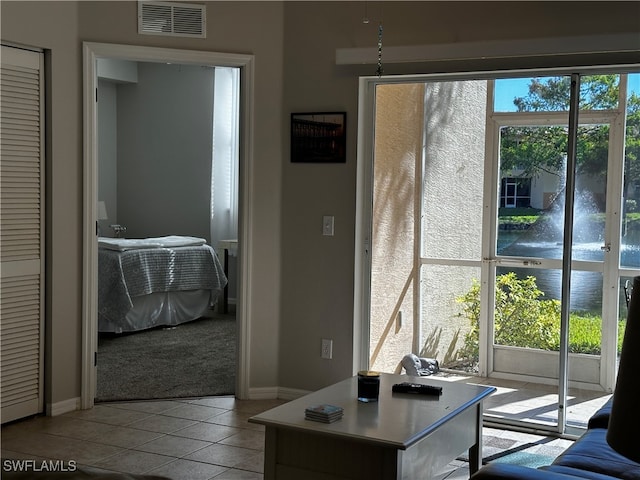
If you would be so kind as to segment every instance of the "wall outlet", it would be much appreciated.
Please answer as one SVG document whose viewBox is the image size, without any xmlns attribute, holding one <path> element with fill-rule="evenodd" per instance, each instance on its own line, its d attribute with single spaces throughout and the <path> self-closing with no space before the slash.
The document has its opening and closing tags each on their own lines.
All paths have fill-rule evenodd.
<svg viewBox="0 0 640 480">
<path fill-rule="evenodd" d="M 332 359 L 332 340 L 328 339 L 322 339 L 321 352 L 321 358 L 326 359 Z"/>
</svg>

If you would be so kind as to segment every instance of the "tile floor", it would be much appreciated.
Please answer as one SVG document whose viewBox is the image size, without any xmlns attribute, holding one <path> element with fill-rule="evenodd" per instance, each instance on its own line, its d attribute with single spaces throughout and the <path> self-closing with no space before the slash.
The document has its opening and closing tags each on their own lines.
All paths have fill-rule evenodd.
<svg viewBox="0 0 640 480">
<path fill-rule="evenodd" d="M 228 397 L 99 404 L 90 410 L 78 411 L 54 417 L 37 417 L 2 426 L 1 436 L 2 458 L 21 459 L 50 459 L 75 460 L 77 464 L 130 473 L 162 475 L 175 480 L 199 480 L 262 479 L 263 459 L 264 427 L 246 421 L 250 417 L 284 402 L 275 400 L 261 400 L 241 401 Z"/>
<path fill-rule="evenodd" d="M 130 473 L 163 475 L 174 480 L 201 480 L 262 479 L 264 455 L 264 427 L 247 422 L 249 417 L 283 403 L 283 400 L 238 400 L 232 397 L 210 397 L 197 399 L 183 399 L 99 404 L 90 410 L 72 412 L 56 417 L 38 417 L 24 420 L 3 426 L 1 432 L 2 458 L 75 460 L 79 464 Z M 538 447 L 556 455 L 572 443 L 568 440 L 484 427 L 484 457 L 509 448 L 515 444 L 543 442 Z M 487 413 L 509 412 L 524 418 L 540 410 L 535 401 L 536 391 L 521 385 L 500 385 L 494 398 L 489 398 L 484 406 Z M 455 480 L 469 477 L 468 463 L 457 459 L 444 470 L 437 480 Z M 597 402 L 587 401 L 585 415 L 605 400 L 597 396 Z M 546 412 L 546 392 L 542 390 L 536 393 Z"/>
</svg>

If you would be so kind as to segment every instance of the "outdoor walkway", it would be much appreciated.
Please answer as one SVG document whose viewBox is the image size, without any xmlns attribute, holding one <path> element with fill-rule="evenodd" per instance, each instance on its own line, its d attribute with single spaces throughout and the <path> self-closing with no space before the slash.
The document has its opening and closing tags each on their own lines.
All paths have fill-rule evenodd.
<svg viewBox="0 0 640 480">
<path fill-rule="evenodd" d="M 534 424 L 548 427 L 557 424 L 558 419 L 557 408 L 558 403 L 557 386 L 538 384 L 529 382 L 476 377 L 456 374 L 443 373 L 441 378 L 445 380 L 495 386 L 498 390 L 483 402 L 485 419 L 492 419 L 509 420 L 517 422 L 530 422 Z M 611 393 L 570 388 L 568 394 L 567 426 L 582 429 L 586 428 L 588 419 L 611 397 Z"/>
</svg>

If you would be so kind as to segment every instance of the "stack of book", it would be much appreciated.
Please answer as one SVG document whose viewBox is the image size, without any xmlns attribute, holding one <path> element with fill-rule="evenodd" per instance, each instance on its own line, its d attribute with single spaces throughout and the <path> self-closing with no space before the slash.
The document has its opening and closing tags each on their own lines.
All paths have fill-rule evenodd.
<svg viewBox="0 0 640 480">
<path fill-rule="evenodd" d="M 343 414 L 343 408 L 338 406 L 327 404 L 322 404 L 320 405 L 316 405 L 310 406 L 305 409 L 305 419 L 326 423 L 332 423 L 342 418 Z"/>
</svg>

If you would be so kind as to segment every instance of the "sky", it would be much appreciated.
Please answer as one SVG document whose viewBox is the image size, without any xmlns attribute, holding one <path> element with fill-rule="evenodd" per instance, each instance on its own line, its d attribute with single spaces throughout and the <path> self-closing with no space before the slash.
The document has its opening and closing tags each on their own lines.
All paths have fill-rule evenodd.
<svg viewBox="0 0 640 480">
<path fill-rule="evenodd" d="M 496 80 L 495 97 L 495 110 L 503 112 L 516 111 L 516 107 L 513 103 L 513 98 L 526 96 L 528 92 L 528 86 L 530 82 L 530 78 L 516 78 L 514 79 L 500 79 Z M 628 75 L 628 85 L 629 91 L 633 91 L 640 94 L 640 73 L 637 73 Z"/>
</svg>

